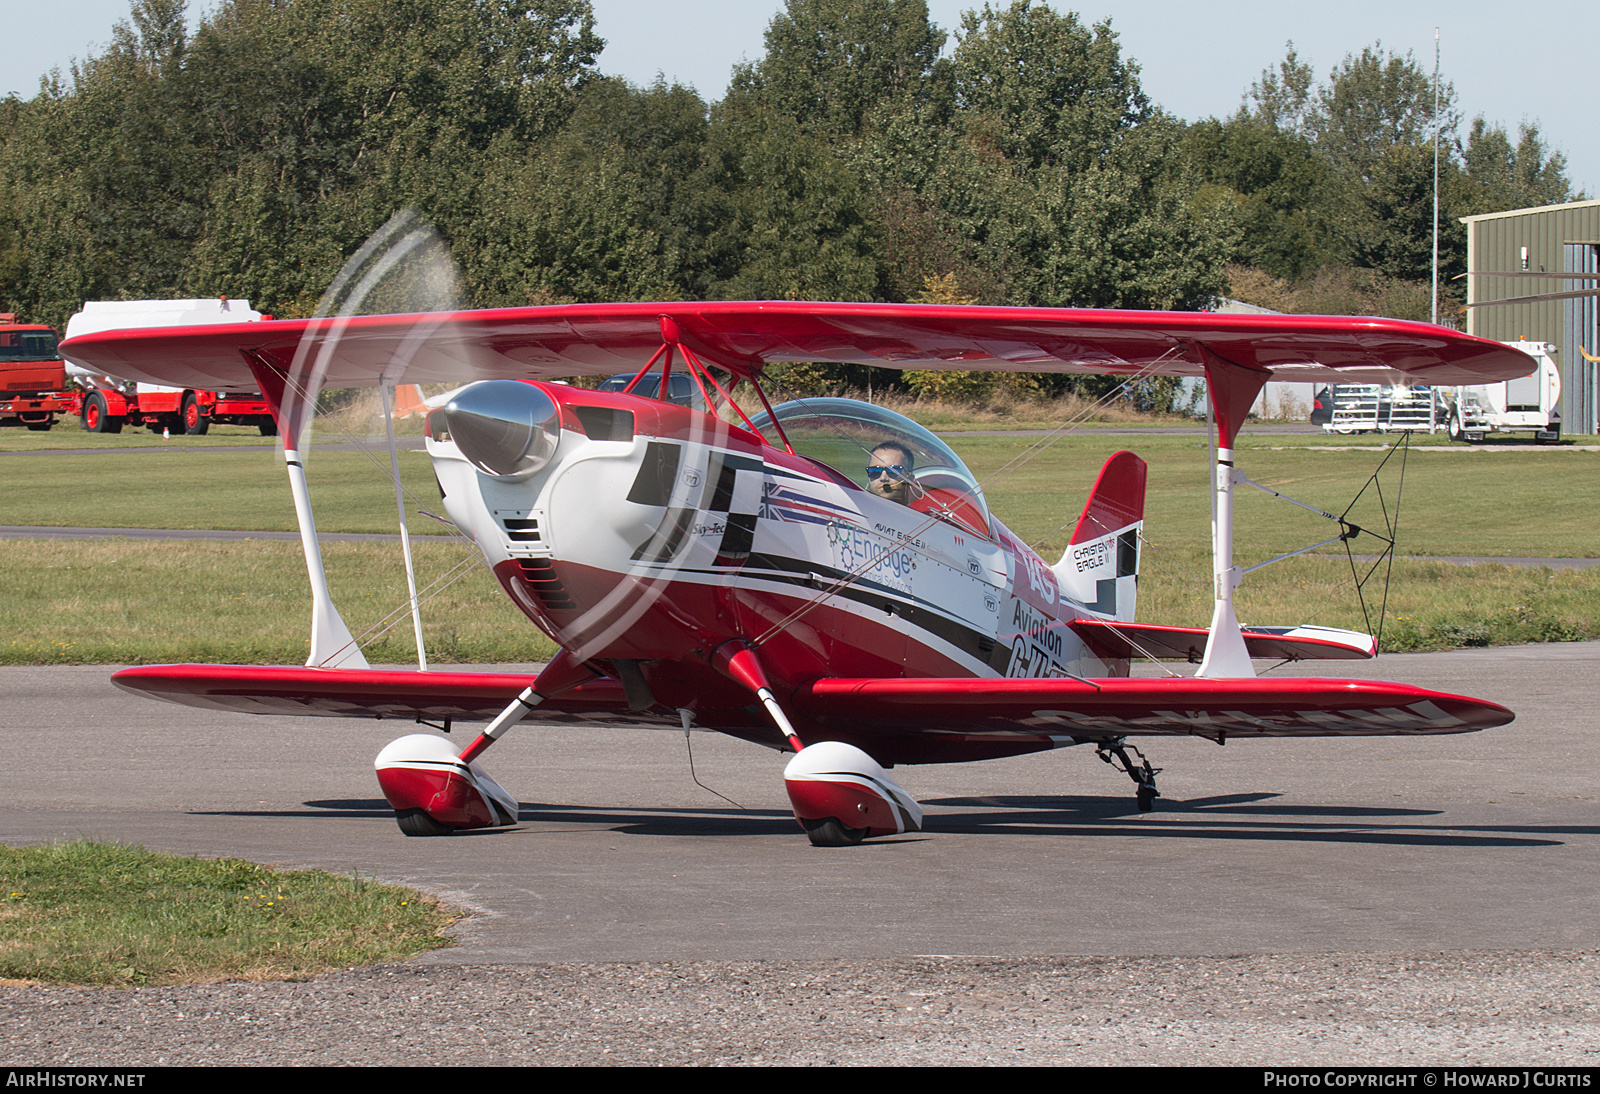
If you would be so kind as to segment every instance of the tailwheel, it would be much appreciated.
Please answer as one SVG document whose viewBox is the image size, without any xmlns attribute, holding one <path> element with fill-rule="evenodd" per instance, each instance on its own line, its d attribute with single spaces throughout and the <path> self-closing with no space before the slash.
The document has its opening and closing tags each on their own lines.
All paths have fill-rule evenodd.
<svg viewBox="0 0 1600 1094">
<path fill-rule="evenodd" d="M 839 819 L 830 817 L 819 821 L 804 821 L 808 837 L 813 846 L 822 847 L 836 847 L 853 846 L 859 844 L 867 834 L 868 829 L 857 829 L 846 826 Z"/>
<path fill-rule="evenodd" d="M 1155 769 L 1139 749 L 1125 744 L 1122 737 L 1114 740 L 1097 743 L 1096 754 L 1102 761 L 1123 771 L 1136 783 L 1136 802 L 1139 812 L 1151 812 L 1154 808 L 1154 800 L 1161 795 L 1155 784 L 1155 777 L 1162 769 Z M 1137 757 L 1137 761 L 1128 755 L 1130 751 Z"/>
<path fill-rule="evenodd" d="M 430 817 L 425 810 L 418 808 L 396 810 L 395 815 L 398 826 L 404 835 L 411 837 L 441 836 L 449 834 L 451 829 Z"/>
</svg>

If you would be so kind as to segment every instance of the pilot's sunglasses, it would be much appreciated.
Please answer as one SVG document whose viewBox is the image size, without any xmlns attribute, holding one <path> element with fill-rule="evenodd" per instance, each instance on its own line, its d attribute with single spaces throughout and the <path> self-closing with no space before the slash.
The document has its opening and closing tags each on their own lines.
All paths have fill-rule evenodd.
<svg viewBox="0 0 1600 1094">
<path fill-rule="evenodd" d="M 906 478 L 906 469 L 901 465 L 886 466 L 870 465 L 865 469 L 869 480 L 876 480 L 886 472 L 895 478 Z"/>
</svg>

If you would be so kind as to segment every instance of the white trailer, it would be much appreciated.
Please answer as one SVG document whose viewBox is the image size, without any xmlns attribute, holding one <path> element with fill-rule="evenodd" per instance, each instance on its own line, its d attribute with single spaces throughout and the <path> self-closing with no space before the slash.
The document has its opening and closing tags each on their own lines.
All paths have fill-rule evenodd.
<svg viewBox="0 0 1600 1094">
<path fill-rule="evenodd" d="M 1511 341 L 1503 344 L 1522 351 L 1532 359 L 1530 373 L 1526 376 L 1498 383 L 1441 388 L 1449 434 L 1452 440 L 1477 443 L 1492 433 L 1532 432 L 1538 442 L 1554 442 L 1560 439 L 1561 376 L 1553 357 L 1557 346 L 1547 342 Z"/>
<path fill-rule="evenodd" d="M 1331 387 L 1329 418 L 1323 425 L 1325 433 L 1344 433 L 1435 432 L 1442 420 L 1438 397 L 1434 389 L 1427 386 L 1360 384 L 1344 384 Z"/>
</svg>

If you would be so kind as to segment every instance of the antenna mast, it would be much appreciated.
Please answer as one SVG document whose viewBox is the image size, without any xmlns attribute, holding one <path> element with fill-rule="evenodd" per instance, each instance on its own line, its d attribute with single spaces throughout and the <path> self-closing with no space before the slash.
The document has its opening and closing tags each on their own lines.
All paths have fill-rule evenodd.
<svg viewBox="0 0 1600 1094">
<path fill-rule="evenodd" d="M 1439 230 L 1439 149 L 1441 125 L 1440 114 L 1440 40 L 1439 27 L 1435 27 L 1434 114 L 1434 150 L 1432 259 L 1431 320 L 1436 326 L 1438 322 Z"/>
</svg>

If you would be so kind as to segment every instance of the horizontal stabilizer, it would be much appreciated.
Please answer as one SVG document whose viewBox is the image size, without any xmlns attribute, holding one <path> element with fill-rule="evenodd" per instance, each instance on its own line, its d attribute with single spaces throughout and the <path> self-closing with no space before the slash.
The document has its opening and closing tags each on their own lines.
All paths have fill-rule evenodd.
<svg viewBox="0 0 1600 1094">
<path fill-rule="evenodd" d="M 1208 629 L 1115 622 L 1080 617 L 1069 624 L 1100 659 L 1150 658 L 1156 660 L 1179 660 L 1198 664 L 1202 660 L 1209 635 Z M 1369 659 L 1377 655 L 1375 639 L 1359 632 L 1315 626 L 1292 627 L 1244 627 L 1240 629 L 1250 658 L 1282 660 L 1324 660 Z"/>
<path fill-rule="evenodd" d="M 791 700 L 798 714 L 833 731 L 859 733 L 864 725 L 879 733 L 992 734 L 1092 740 L 1128 735 L 1195 735 L 1209 737 L 1371 736 L 1458 733 L 1490 728 L 1511 722 L 1513 713 L 1496 703 L 1389 682 L 1312 678 L 1226 678 L 1170 677 L 1081 680 L 1070 678 L 1016 679 L 925 678 L 921 679 L 823 679 L 798 689 Z"/>
<path fill-rule="evenodd" d="M 532 682 L 532 674 L 391 670 L 352 670 L 306 667 L 181 664 L 131 667 L 113 674 L 112 682 L 125 691 L 195 707 L 259 714 L 483 721 L 496 716 Z M 555 721 L 598 717 L 607 722 L 632 721 L 622 686 L 615 681 L 601 677 L 545 700 L 538 709 L 538 721 Z"/>
</svg>

